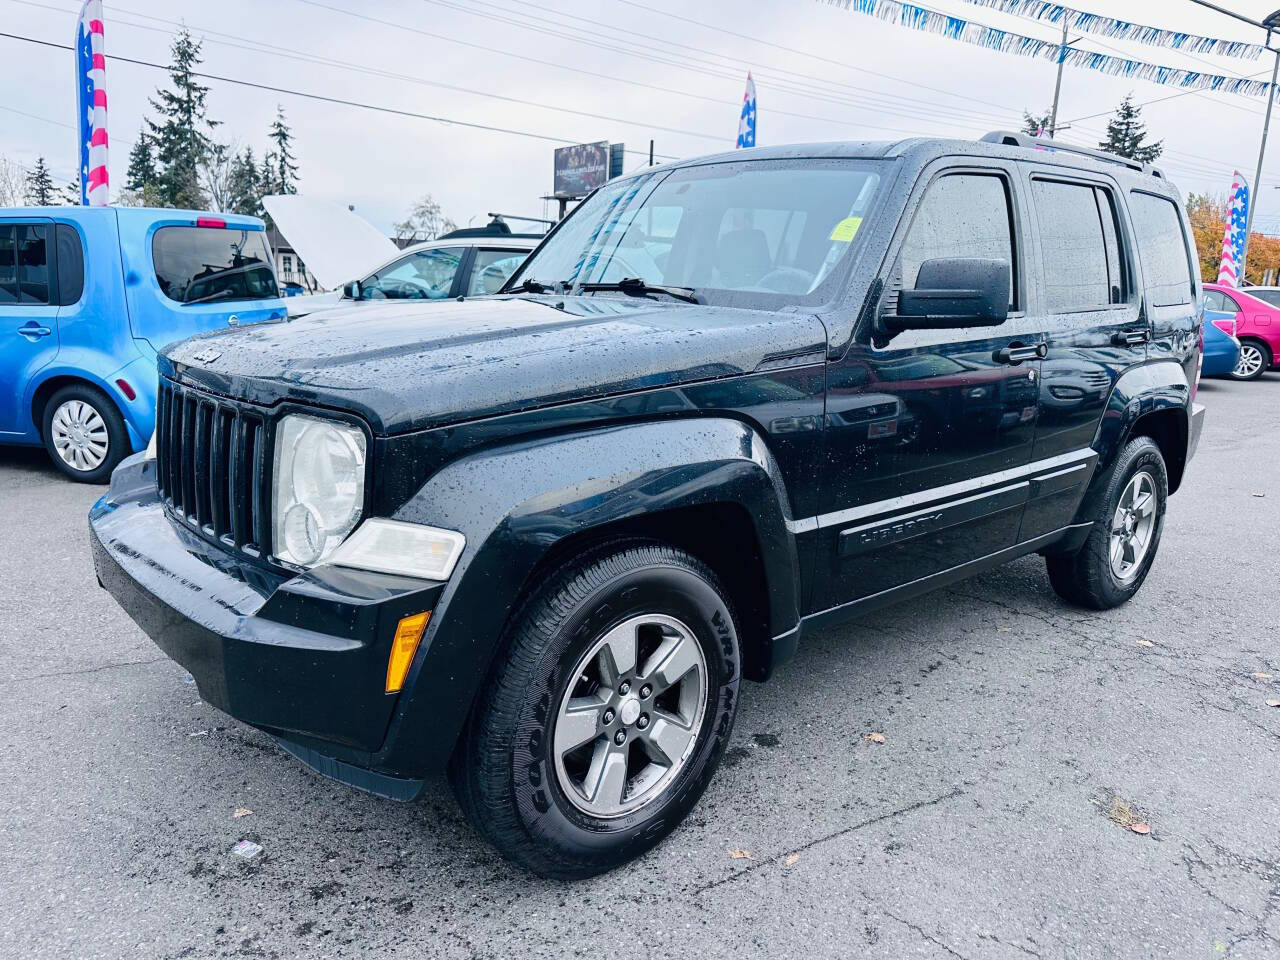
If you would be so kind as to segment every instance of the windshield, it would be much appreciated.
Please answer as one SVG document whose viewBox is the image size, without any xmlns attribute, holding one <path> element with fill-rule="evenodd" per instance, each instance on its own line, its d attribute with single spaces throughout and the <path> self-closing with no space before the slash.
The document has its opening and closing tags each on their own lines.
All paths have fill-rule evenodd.
<svg viewBox="0 0 1280 960">
<path fill-rule="evenodd" d="M 706 299 L 771 305 L 820 299 L 822 286 L 852 246 L 880 183 L 879 165 L 868 161 L 808 160 L 722 163 L 637 176 L 605 187 L 587 199 L 513 278 L 508 290 L 530 280 L 548 286 L 562 281 L 570 287 L 638 278 L 647 284 L 692 289 Z"/>
</svg>

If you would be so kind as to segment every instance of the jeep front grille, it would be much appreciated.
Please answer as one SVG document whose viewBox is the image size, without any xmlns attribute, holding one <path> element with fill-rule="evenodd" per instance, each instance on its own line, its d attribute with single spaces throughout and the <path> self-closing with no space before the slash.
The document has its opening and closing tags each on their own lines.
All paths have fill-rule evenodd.
<svg viewBox="0 0 1280 960">
<path fill-rule="evenodd" d="M 172 514 L 205 536 L 257 558 L 268 554 L 271 542 L 270 495 L 272 460 L 269 424 L 263 414 L 251 408 L 162 379 L 157 402 L 156 446 L 158 491 Z"/>
</svg>

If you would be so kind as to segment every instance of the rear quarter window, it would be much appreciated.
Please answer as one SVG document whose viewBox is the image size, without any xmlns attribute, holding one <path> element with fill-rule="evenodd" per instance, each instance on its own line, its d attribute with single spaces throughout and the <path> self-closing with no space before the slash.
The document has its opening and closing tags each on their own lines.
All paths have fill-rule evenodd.
<svg viewBox="0 0 1280 960">
<path fill-rule="evenodd" d="M 1152 307 L 1184 305 L 1194 302 L 1194 291 L 1187 240 L 1177 206 L 1171 199 L 1134 191 L 1130 196 L 1130 207 L 1146 289 Z"/>
<path fill-rule="evenodd" d="M 63 306 L 73 305 L 79 301 L 83 293 L 84 281 L 84 254 L 82 241 L 76 229 L 68 224 L 57 224 L 55 230 L 58 270 L 58 303 Z"/>
<path fill-rule="evenodd" d="M 279 292 L 263 231 L 203 227 L 169 226 L 157 230 L 152 243 L 154 268 L 158 285 L 168 299 L 184 304 L 276 298 Z"/>
</svg>

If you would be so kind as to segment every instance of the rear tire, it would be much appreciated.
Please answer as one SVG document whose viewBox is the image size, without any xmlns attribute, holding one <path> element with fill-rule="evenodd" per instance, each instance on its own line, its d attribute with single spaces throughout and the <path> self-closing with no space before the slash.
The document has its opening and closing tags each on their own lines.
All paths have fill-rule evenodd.
<svg viewBox="0 0 1280 960">
<path fill-rule="evenodd" d="M 689 555 L 666 545 L 640 543 L 608 547 L 564 567 L 520 607 L 508 628 L 504 646 L 451 763 L 450 778 L 466 817 L 504 856 L 547 878 L 569 879 L 593 876 L 642 854 L 663 839 L 689 812 L 711 779 L 728 741 L 736 712 L 740 664 L 738 636 L 731 609 L 712 571 Z"/>
<path fill-rule="evenodd" d="M 1236 366 L 1230 375 L 1232 379 L 1240 381 L 1250 381 L 1259 379 L 1272 365 L 1272 357 L 1269 347 L 1263 342 L 1252 339 L 1242 339 L 1240 343 L 1240 350 Z"/>
<path fill-rule="evenodd" d="M 1131 599 L 1141 587 L 1154 561 L 1162 532 L 1168 494 L 1167 470 L 1159 447 L 1151 438 L 1143 436 L 1132 439 L 1121 452 L 1090 534 L 1084 545 L 1075 554 L 1051 555 L 1046 558 L 1050 582 L 1060 597 L 1072 604 L 1097 610 L 1112 609 Z"/>
<path fill-rule="evenodd" d="M 108 482 L 114 468 L 132 451 L 123 418 L 115 405 L 104 392 L 88 384 L 73 384 L 57 390 L 46 404 L 42 417 L 43 437 L 46 449 L 54 464 L 70 479 L 83 483 L 102 484 Z"/>
</svg>

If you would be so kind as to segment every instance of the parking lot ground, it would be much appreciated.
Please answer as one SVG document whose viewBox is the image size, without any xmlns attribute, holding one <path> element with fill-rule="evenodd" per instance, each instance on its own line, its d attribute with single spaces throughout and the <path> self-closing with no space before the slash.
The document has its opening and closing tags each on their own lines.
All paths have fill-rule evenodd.
<svg viewBox="0 0 1280 960">
<path fill-rule="evenodd" d="M 102 490 L 64 483 L 40 453 L 0 449 L 0 957 L 23 958 L 468 956 L 1096 958 L 1280 957 L 1280 711 L 1264 703 L 1280 694 L 1280 373 L 1254 383 L 1207 382 L 1200 391 L 1209 413 L 1200 452 L 1171 506 L 1156 566 L 1138 598 L 1120 610 L 1097 615 L 1062 605 L 1034 556 L 918 601 L 806 638 L 798 657 L 767 685 L 746 684 L 731 751 L 699 807 L 663 845 L 633 864 L 585 883 L 543 882 L 504 863 L 466 827 L 443 780 L 412 806 L 369 797 L 310 773 L 259 733 L 202 704 L 182 669 L 166 659 L 96 585 L 87 548 L 85 511 Z M 261 843 L 264 853 L 246 863 L 231 852 L 241 838 Z M 1125 825 L 1135 818 L 1151 825 L 1144 837 Z"/>
</svg>

